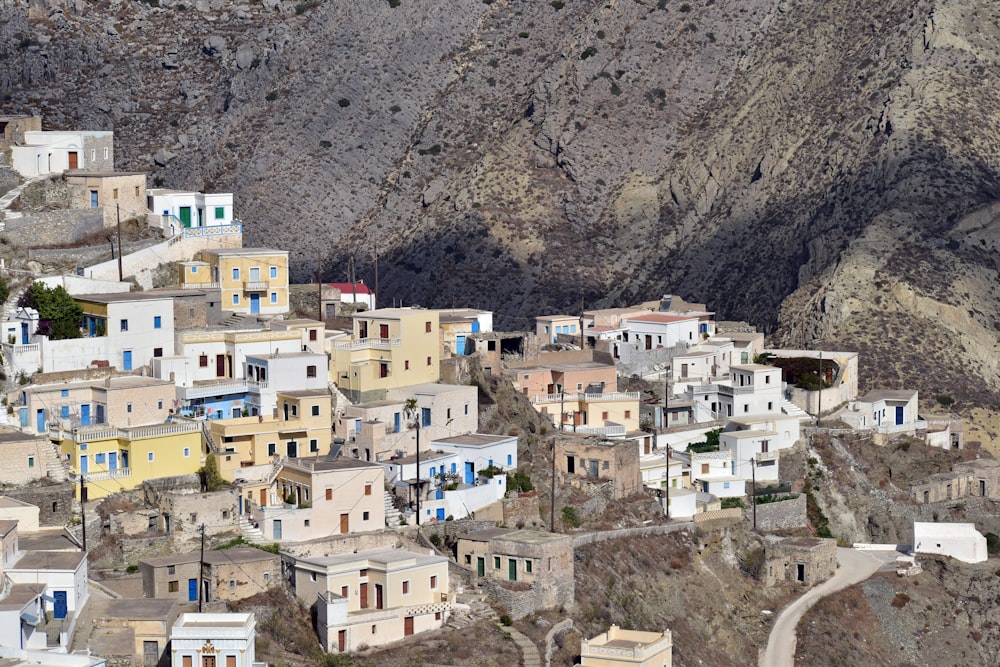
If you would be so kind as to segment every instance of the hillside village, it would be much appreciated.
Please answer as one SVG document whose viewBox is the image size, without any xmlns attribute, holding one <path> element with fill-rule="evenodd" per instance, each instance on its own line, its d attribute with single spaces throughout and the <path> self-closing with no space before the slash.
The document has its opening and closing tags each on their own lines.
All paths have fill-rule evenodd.
<svg viewBox="0 0 1000 667">
<path fill-rule="evenodd" d="M 774 349 L 751 324 L 717 320 L 709 305 L 667 294 L 625 307 L 536 316 L 534 331 L 496 331 L 489 310 L 386 304 L 376 286 L 336 269 L 347 281 L 294 285 L 287 250 L 246 246 L 234 195 L 149 188 L 145 173 L 116 171 L 111 132 L 45 131 L 38 116 L 0 116 L 0 179 L 11 187 L 0 199 L 6 296 L 0 334 L 6 389 L 0 417 L 2 570 L 0 658 L 20 664 L 252 667 L 269 662 L 333 665 L 330 654 L 381 664 L 378 650 L 501 624 L 510 659 L 525 664 L 696 664 L 693 637 L 615 617 L 572 620 L 586 596 L 575 573 L 603 541 L 653 540 L 699 553 L 720 542 L 742 541 L 726 575 L 784 601 L 839 574 L 845 552 L 879 555 L 874 567 L 918 577 L 924 557 L 982 564 L 1000 545 L 990 502 L 1000 499 L 1000 466 L 983 443 L 965 442 L 965 425 L 946 395 L 926 398 L 910 387 L 866 387 L 858 352 Z M 819 446 L 889 452 L 932 451 L 937 467 L 916 479 L 891 466 L 879 492 L 912 509 L 913 519 L 891 533 L 840 530 L 848 520 L 831 515 L 840 475 L 814 454 Z M 256 634 L 271 614 L 284 612 L 309 628 L 316 653 L 276 647 Z M 770 610 L 740 664 L 777 664 L 765 652 Z M 959 500 L 970 500 L 962 521 L 944 521 Z M 533 638 L 529 620 L 561 615 Z M 691 555 L 658 566 L 679 571 L 694 567 Z"/>
</svg>

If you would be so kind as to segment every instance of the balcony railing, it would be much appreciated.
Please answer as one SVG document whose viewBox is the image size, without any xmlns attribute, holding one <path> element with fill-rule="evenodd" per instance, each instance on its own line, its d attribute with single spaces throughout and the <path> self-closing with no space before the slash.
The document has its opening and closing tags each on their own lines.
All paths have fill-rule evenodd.
<svg viewBox="0 0 1000 667">
<path fill-rule="evenodd" d="M 620 392 L 598 393 L 588 393 L 572 392 L 574 393 L 539 395 L 532 399 L 532 404 L 545 403 L 557 403 L 561 401 L 580 402 L 623 401 L 639 400 L 641 396 L 640 392 Z"/>
<path fill-rule="evenodd" d="M 718 393 L 725 395 L 740 395 L 753 394 L 755 390 L 753 385 L 748 386 L 736 387 L 725 385 L 718 385 Z"/>
<path fill-rule="evenodd" d="M 876 431 L 881 434 L 892 434 L 910 431 L 921 430 L 927 430 L 927 420 L 917 420 L 912 422 L 901 424 L 885 425 L 876 427 Z"/>
<path fill-rule="evenodd" d="M 182 285 L 183 288 L 188 289 L 220 289 L 220 282 L 187 282 Z"/>
<path fill-rule="evenodd" d="M 355 351 L 369 349 L 388 350 L 392 347 L 399 347 L 401 340 L 398 338 L 366 338 L 357 340 L 337 342 L 332 343 L 335 350 L 346 350 Z"/>
<path fill-rule="evenodd" d="M 767 452 L 757 452 L 755 457 L 757 462 L 764 461 L 770 461 L 777 460 L 779 457 L 778 451 L 769 451 Z"/>
<path fill-rule="evenodd" d="M 131 468 L 119 468 L 113 470 L 91 473 L 90 472 L 82 474 L 82 479 L 88 483 L 92 483 L 117 479 L 127 478 L 131 476 Z"/>
<path fill-rule="evenodd" d="M 220 396 L 228 394 L 241 393 L 247 392 L 249 388 L 247 381 L 235 381 L 231 382 L 223 382 L 182 388 L 181 392 L 183 397 L 187 399 L 203 398 L 213 396 Z"/>
<path fill-rule="evenodd" d="M 579 433 L 601 435 L 611 437 L 619 436 L 617 437 L 625 436 L 627 432 L 626 427 L 622 425 L 613 425 L 609 426 L 600 427 L 582 426 L 577 426 L 574 432 Z"/>
<path fill-rule="evenodd" d="M 259 281 L 245 281 L 243 285 L 244 287 L 244 291 L 267 291 L 269 286 L 269 281 Z"/>
</svg>

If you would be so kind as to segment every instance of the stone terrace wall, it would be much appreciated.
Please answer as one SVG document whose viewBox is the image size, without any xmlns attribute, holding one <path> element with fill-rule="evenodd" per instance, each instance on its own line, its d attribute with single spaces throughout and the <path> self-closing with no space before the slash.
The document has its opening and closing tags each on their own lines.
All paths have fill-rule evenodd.
<svg viewBox="0 0 1000 667">
<path fill-rule="evenodd" d="M 807 526 L 807 519 L 806 498 L 805 494 L 800 494 L 795 499 L 759 505 L 757 507 L 757 530 L 771 531 L 798 528 Z M 743 517 L 748 523 L 752 522 L 752 508 L 743 509 Z"/>
<path fill-rule="evenodd" d="M 4 237 L 20 246 L 31 247 L 66 243 L 78 240 L 103 228 L 103 217 L 99 209 L 87 209 L 83 210 L 60 210 L 39 212 L 27 214 L 20 218 L 6 219 Z M 101 246 L 103 252 L 110 246 Z"/>
<path fill-rule="evenodd" d="M 53 485 L 24 487 L 5 490 L 3 494 L 7 496 L 39 507 L 39 523 L 41 527 L 66 525 L 74 515 L 77 507 L 72 485 L 68 483 L 62 483 Z"/>
</svg>

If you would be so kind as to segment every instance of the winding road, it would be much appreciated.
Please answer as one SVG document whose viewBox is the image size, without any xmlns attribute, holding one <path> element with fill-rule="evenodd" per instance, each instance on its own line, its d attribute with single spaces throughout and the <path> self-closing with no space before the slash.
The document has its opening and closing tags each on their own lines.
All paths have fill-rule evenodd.
<svg viewBox="0 0 1000 667">
<path fill-rule="evenodd" d="M 794 667 L 797 625 L 805 613 L 821 598 L 867 579 L 879 569 L 884 561 L 871 553 L 845 548 L 837 548 L 837 555 L 839 568 L 832 578 L 809 590 L 804 595 L 784 609 L 777 618 L 769 637 L 766 651 L 760 663 L 760 667 Z"/>
</svg>

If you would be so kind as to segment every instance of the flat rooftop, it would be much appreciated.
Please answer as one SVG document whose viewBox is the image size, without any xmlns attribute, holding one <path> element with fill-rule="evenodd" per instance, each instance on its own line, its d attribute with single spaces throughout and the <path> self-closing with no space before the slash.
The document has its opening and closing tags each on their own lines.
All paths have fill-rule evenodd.
<svg viewBox="0 0 1000 667">
<path fill-rule="evenodd" d="M 33 440 L 40 440 L 41 438 L 25 433 L 18 431 L 4 431 L 0 433 L 0 444 L 6 443 L 21 442 Z"/>
<path fill-rule="evenodd" d="M 19 547 L 22 551 L 65 552 L 74 552 L 81 549 L 81 545 L 63 527 L 53 527 L 51 528 L 43 528 L 37 531 L 19 533 Z"/>
<path fill-rule="evenodd" d="M 528 530 L 515 530 L 506 534 L 498 536 L 506 540 L 514 541 L 526 544 L 544 544 L 558 542 L 572 539 L 571 536 L 565 534 Z"/>
<path fill-rule="evenodd" d="M 214 248 L 199 251 L 202 255 L 206 255 L 220 257 L 225 257 L 262 256 L 273 255 L 288 256 L 288 251 L 284 250 L 265 248 Z"/>
<path fill-rule="evenodd" d="M 435 439 L 431 442 L 441 444 L 470 447 L 483 447 L 493 445 L 512 440 L 516 440 L 516 436 L 503 436 L 475 433 L 438 439 Z"/>
<path fill-rule="evenodd" d="M 140 301 L 165 300 L 170 300 L 172 297 L 163 294 L 147 292 L 128 292 L 122 293 L 87 294 L 73 296 L 74 300 L 86 302 L 106 304 Z"/>
<path fill-rule="evenodd" d="M 25 551 L 23 556 L 11 566 L 9 570 L 75 570 L 86 557 L 86 553 L 82 551 Z"/>
<path fill-rule="evenodd" d="M 437 450 L 425 451 L 421 452 L 420 459 L 422 464 L 441 459 L 457 456 L 457 454 L 452 452 L 446 452 Z M 382 463 L 387 464 L 407 465 L 416 463 L 416 454 L 389 460 Z"/>
<path fill-rule="evenodd" d="M 19 611 L 26 605 L 43 592 L 46 587 L 44 584 L 14 584 L 10 588 L 6 597 L 0 599 L 0 610 L 12 610 Z"/>
<path fill-rule="evenodd" d="M 448 562 L 446 557 L 411 551 L 403 549 L 376 549 L 344 554 L 311 558 L 302 558 L 298 561 L 324 567 L 334 567 L 355 564 L 362 560 L 375 563 L 390 564 L 410 560 L 415 560 L 417 564 L 427 564 L 439 562 Z"/>
<path fill-rule="evenodd" d="M 882 400 L 890 400 L 909 401 L 917 394 L 917 390 L 876 390 L 869 393 L 857 401 L 861 402 L 870 403 L 876 402 Z"/>
<path fill-rule="evenodd" d="M 632 322 L 637 322 L 666 324 L 692 320 L 698 318 L 698 313 L 694 313 L 689 315 L 673 315 L 653 313 L 646 315 L 630 316 L 622 319 Z"/>
<path fill-rule="evenodd" d="M 232 549 L 205 551 L 204 562 L 214 565 L 229 563 L 242 563 L 278 559 L 277 555 L 252 547 L 241 547 Z"/>
<path fill-rule="evenodd" d="M 324 388 L 322 389 L 304 390 L 282 391 L 277 392 L 278 394 L 295 398 L 324 397 L 329 397 L 330 393 L 328 389 Z"/>
<path fill-rule="evenodd" d="M 102 599 L 92 596 L 89 602 L 93 609 L 94 618 L 134 619 L 139 620 L 167 620 L 172 613 L 176 603 L 174 599 L 148 599 L 142 598 Z"/>
<path fill-rule="evenodd" d="M 343 456 L 333 460 L 315 458 L 296 458 L 287 460 L 285 465 L 311 471 L 319 472 L 368 468 L 381 467 L 380 463 L 368 462 Z"/>
</svg>

